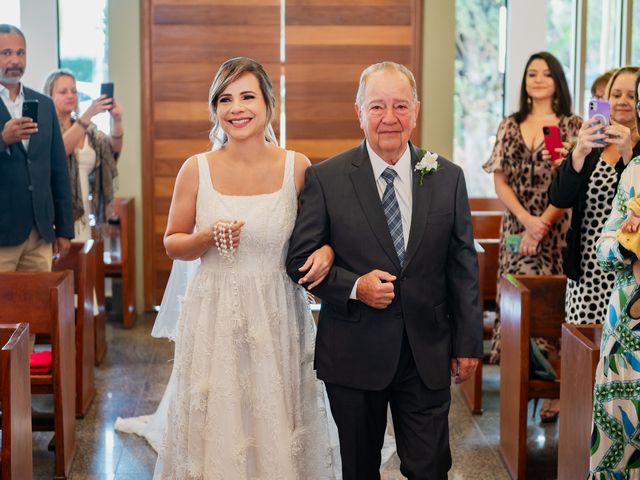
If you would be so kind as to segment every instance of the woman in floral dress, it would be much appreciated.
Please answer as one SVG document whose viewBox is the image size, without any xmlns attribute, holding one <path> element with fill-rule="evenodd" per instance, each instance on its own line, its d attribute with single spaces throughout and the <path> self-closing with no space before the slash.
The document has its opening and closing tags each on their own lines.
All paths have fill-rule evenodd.
<svg viewBox="0 0 640 480">
<path fill-rule="evenodd" d="M 604 323 L 601 344 L 601 354 L 596 373 L 596 384 L 594 390 L 594 409 L 591 441 L 590 476 L 591 480 L 640 479 L 640 320 L 633 320 L 625 312 L 626 302 L 637 284 L 633 275 L 634 263 L 638 269 L 638 262 L 633 254 L 621 247 L 616 239 L 616 231 L 627 217 L 627 203 L 640 189 L 640 157 L 636 157 L 629 164 L 622 175 L 609 219 L 597 244 L 598 260 L 604 271 L 617 271 L 614 287 L 609 303 L 608 315 Z M 636 79 L 636 93 L 640 83 Z"/>
</svg>

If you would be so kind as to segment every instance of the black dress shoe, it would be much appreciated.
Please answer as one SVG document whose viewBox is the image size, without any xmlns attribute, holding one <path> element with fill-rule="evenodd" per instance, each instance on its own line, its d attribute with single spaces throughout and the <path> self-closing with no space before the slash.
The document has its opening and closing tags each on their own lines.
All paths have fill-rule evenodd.
<svg viewBox="0 0 640 480">
<path fill-rule="evenodd" d="M 625 308 L 627 315 L 631 318 L 635 320 L 640 319 L 640 285 L 636 285 L 630 296 L 627 301 Z"/>
</svg>

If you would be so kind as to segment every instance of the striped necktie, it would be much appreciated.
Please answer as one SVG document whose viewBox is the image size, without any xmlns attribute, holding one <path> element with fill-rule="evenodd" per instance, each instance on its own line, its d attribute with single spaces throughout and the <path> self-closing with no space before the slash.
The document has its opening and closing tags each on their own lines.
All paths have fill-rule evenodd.
<svg viewBox="0 0 640 480">
<path fill-rule="evenodd" d="M 387 221 L 392 240 L 402 267 L 404 261 L 405 251 L 401 215 L 394 187 L 394 181 L 397 175 L 396 171 L 388 167 L 380 174 L 387 184 L 386 188 L 383 194 L 382 201 L 383 208 Z"/>
</svg>

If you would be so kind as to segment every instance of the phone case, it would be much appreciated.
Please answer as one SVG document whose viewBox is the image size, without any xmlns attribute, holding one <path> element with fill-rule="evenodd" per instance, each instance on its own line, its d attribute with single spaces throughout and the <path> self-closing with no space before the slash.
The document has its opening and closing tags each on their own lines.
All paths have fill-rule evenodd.
<svg viewBox="0 0 640 480">
<path fill-rule="evenodd" d="M 38 100 L 24 100 L 23 105 L 22 112 L 22 116 L 30 118 L 37 123 L 38 119 Z"/>
<path fill-rule="evenodd" d="M 515 234 L 509 234 L 505 239 L 505 243 L 507 251 L 511 253 L 518 253 L 519 251 L 519 247 L 521 239 L 521 235 Z"/>
<path fill-rule="evenodd" d="M 113 98 L 114 92 L 114 83 L 111 82 L 101 83 L 101 87 L 100 94 L 103 95 L 107 95 L 108 98 Z"/>
<path fill-rule="evenodd" d="M 609 125 L 610 121 L 610 104 L 607 100 L 599 99 L 592 99 L 589 103 L 589 119 L 597 118 L 602 125 L 605 126 Z M 605 144 L 605 140 L 596 140 L 593 142 L 601 144 Z M 604 131 L 600 129 L 595 133 L 602 134 Z"/>
<path fill-rule="evenodd" d="M 563 147 L 562 140 L 559 127 L 556 125 L 551 125 L 547 126 L 543 126 L 544 142 L 546 150 L 548 150 L 551 156 L 551 160 L 557 160 L 561 158 L 561 154 L 555 151 L 555 149 Z"/>
</svg>

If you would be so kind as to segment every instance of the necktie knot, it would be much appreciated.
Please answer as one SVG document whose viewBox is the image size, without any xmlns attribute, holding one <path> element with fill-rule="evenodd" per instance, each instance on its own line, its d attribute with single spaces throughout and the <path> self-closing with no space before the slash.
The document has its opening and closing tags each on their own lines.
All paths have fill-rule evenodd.
<svg viewBox="0 0 640 480">
<path fill-rule="evenodd" d="M 398 174 L 395 170 L 389 167 L 388 167 L 382 172 L 381 176 L 389 186 L 393 185 L 395 179 Z"/>
</svg>

